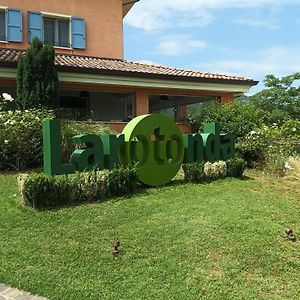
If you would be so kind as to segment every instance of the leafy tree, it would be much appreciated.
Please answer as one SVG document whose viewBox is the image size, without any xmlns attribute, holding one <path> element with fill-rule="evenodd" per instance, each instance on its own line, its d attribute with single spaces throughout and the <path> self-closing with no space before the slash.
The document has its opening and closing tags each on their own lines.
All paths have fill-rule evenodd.
<svg viewBox="0 0 300 300">
<path fill-rule="evenodd" d="M 17 71 L 17 101 L 19 108 L 23 110 L 31 108 L 44 107 L 52 109 L 56 108 L 58 104 L 58 77 L 54 62 L 55 56 L 54 48 L 51 46 L 45 46 L 40 42 L 38 38 L 34 38 L 31 46 L 21 58 L 19 59 Z"/>
<path fill-rule="evenodd" d="M 276 117 L 280 118 L 279 119 L 279 123 L 285 120 L 289 117 L 300 119 L 300 86 L 296 84 L 296 80 L 300 80 L 300 73 L 296 73 L 280 78 L 278 78 L 273 75 L 267 75 L 264 81 L 265 85 L 265 89 L 250 97 L 249 96 L 250 103 L 254 104 L 258 107 L 270 113 L 269 117 L 272 121 L 276 121 Z"/>
</svg>

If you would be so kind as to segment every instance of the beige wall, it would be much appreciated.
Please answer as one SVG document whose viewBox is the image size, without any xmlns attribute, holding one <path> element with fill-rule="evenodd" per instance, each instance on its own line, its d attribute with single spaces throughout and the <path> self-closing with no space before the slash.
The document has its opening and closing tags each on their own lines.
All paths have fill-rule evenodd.
<svg viewBox="0 0 300 300">
<path fill-rule="evenodd" d="M 123 58 L 123 23 L 122 0 L 89 0 L 87 1 L 77 0 L 5 0 L 0 0 L 0 6 L 23 10 L 23 43 L 6 43 L 0 42 L 0 48 L 5 48 L 28 49 L 28 23 L 27 19 L 28 11 L 40 11 L 58 14 L 68 15 L 81 18 L 85 18 L 86 22 L 86 49 L 82 50 L 68 50 L 56 48 L 56 53 L 61 53 L 112 58 Z"/>
</svg>

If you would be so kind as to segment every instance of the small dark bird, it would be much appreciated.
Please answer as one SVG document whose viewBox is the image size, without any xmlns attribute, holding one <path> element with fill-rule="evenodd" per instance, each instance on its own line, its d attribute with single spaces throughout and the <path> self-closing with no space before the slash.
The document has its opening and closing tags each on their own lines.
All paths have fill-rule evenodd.
<svg viewBox="0 0 300 300">
<path fill-rule="evenodd" d="M 116 241 L 117 242 L 113 242 L 112 245 L 114 249 L 113 249 L 112 253 L 115 257 L 119 255 L 120 254 L 120 250 L 118 249 L 120 246 L 120 242 Z"/>
<path fill-rule="evenodd" d="M 293 235 L 293 232 L 291 228 L 286 228 L 285 231 L 286 235 Z"/>
<path fill-rule="evenodd" d="M 296 241 L 296 237 L 293 233 L 293 230 L 290 228 L 286 228 L 285 231 L 286 236 L 284 237 L 288 240 L 290 240 L 294 242 Z"/>
</svg>

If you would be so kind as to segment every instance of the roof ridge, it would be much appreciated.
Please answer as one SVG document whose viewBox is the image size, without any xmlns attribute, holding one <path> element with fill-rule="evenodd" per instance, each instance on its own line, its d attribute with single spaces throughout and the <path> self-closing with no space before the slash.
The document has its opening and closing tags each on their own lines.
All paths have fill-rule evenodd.
<svg viewBox="0 0 300 300">
<path fill-rule="evenodd" d="M 129 60 L 123 60 L 130 63 L 137 64 L 144 66 L 144 65 L 168 69 L 185 72 L 194 72 L 206 74 L 213 75 L 226 76 L 226 77 L 230 76 L 235 77 L 249 79 L 253 79 L 251 78 L 247 78 L 243 76 L 234 75 L 234 74 L 219 73 L 206 71 L 202 71 L 197 69 L 186 69 L 179 67 L 166 66 L 161 64 L 149 63 L 145 63 L 137 61 L 137 62 Z"/>
</svg>

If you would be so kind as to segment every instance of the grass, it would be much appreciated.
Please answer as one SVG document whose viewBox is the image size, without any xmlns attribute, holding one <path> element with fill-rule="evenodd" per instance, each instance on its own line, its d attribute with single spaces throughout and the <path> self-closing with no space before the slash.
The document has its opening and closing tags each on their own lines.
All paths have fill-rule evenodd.
<svg viewBox="0 0 300 300">
<path fill-rule="evenodd" d="M 131 198 L 118 198 L 111 201 L 50 211 L 38 212 L 20 205 L 16 182 L 17 174 L 0 174 L 0 282 L 53 299 L 274 299 L 300 299 L 300 260 L 299 241 L 293 243 L 284 239 L 284 229 L 289 226 L 300 236 L 300 195 L 299 182 L 271 178 L 257 172 L 251 172 L 248 180 L 227 179 L 204 185 L 181 185 L 177 184 L 157 189 L 149 189 Z M 111 243 L 120 239 L 122 256 L 113 259 Z"/>
</svg>

